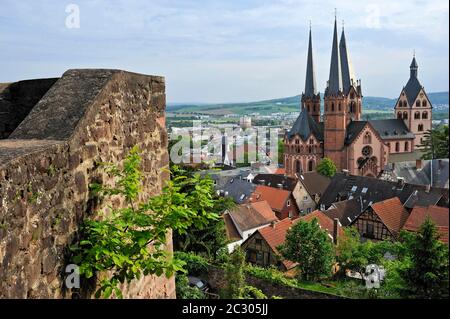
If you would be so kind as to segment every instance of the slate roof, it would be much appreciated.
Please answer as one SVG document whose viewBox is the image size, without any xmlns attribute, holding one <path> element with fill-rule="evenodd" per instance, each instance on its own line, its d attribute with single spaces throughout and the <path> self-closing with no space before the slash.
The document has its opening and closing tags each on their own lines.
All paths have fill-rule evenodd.
<svg viewBox="0 0 450 319">
<path fill-rule="evenodd" d="M 245 203 L 254 191 L 256 187 L 255 185 L 249 182 L 242 180 L 237 177 L 230 177 L 226 179 L 220 179 L 218 184 L 215 187 L 219 195 L 232 197 L 235 203 L 240 204 Z M 213 179 L 216 177 L 212 177 Z"/>
<path fill-rule="evenodd" d="M 342 173 L 337 173 L 331 180 L 329 185 L 319 201 L 319 205 L 323 205 L 327 208 L 337 201 L 355 198 L 361 196 L 364 205 L 369 205 L 370 202 L 374 203 L 398 196 L 402 203 L 405 203 L 414 191 L 425 192 L 427 186 L 404 183 L 403 186 L 397 182 L 388 181 L 375 178 L 361 176 L 349 175 Z M 432 187 L 430 193 L 441 195 L 439 206 L 448 206 L 448 190 L 440 188 Z"/>
<path fill-rule="evenodd" d="M 414 139 L 415 135 L 411 132 L 409 130 L 402 119 L 385 119 L 381 120 L 373 120 L 369 121 L 373 127 L 378 133 L 383 140 L 396 139 Z"/>
<path fill-rule="evenodd" d="M 297 180 L 293 178 L 282 175 L 272 174 L 259 174 L 254 177 L 253 182 L 254 184 L 259 185 L 264 185 L 272 187 L 278 187 L 279 184 L 281 184 L 283 189 L 290 191 L 293 191 L 297 183 Z"/>
<path fill-rule="evenodd" d="M 394 236 L 397 236 L 400 231 L 403 227 L 405 223 L 409 216 L 408 212 L 403 206 L 401 202 L 398 197 L 394 197 L 371 205 L 372 210 L 374 211 Z"/>
<path fill-rule="evenodd" d="M 305 107 L 300 113 L 298 117 L 294 123 L 291 129 L 287 134 L 288 138 L 291 139 L 296 135 L 299 135 L 302 140 L 306 142 L 310 135 L 314 135 L 319 141 L 323 141 L 323 130 L 316 122 L 309 113 Z"/>
<path fill-rule="evenodd" d="M 356 138 L 361 131 L 363 130 L 367 123 L 367 121 L 351 121 L 347 126 L 345 143 L 347 144 L 345 145 L 350 145 Z"/>
<path fill-rule="evenodd" d="M 307 191 L 311 196 L 316 194 L 321 195 L 324 193 L 330 183 L 331 179 L 330 178 L 320 174 L 316 172 L 308 172 L 306 173 L 300 174 L 299 179 L 299 181 L 303 184 Z"/>
<path fill-rule="evenodd" d="M 337 26 L 337 22 L 335 18 L 334 29 L 332 47 L 332 53 L 331 58 L 329 78 L 327 87 L 325 91 L 325 96 L 335 96 L 343 92 L 342 76 L 340 55 L 338 41 Z"/>
<path fill-rule="evenodd" d="M 418 65 L 416 60 L 414 56 L 410 66 L 410 77 L 405 87 L 404 86 L 404 91 L 408 101 L 409 107 L 413 106 L 414 102 L 423 86 L 421 84 L 418 79 L 417 74 Z"/>
<path fill-rule="evenodd" d="M 436 193 L 430 193 L 416 190 L 410 195 L 404 204 L 405 207 L 408 208 L 412 209 L 416 206 L 424 206 L 435 205 L 439 202 L 442 197 L 442 194 Z"/>
<path fill-rule="evenodd" d="M 262 201 L 258 202 L 242 204 L 237 206 L 233 209 L 228 212 L 232 220 L 235 224 L 237 228 L 243 232 L 244 231 L 256 228 L 261 226 L 266 225 L 278 220 L 276 216 L 267 202 L 268 201 Z"/>
<path fill-rule="evenodd" d="M 309 36 L 309 41 L 308 50 L 307 63 L 306 74 L 305 87 L 304 96 L 310 98 L 314 97 L 317 93 L 316 84 L 316 78 L 315 76 L 314 65 L 312 47 L 312 33 L 310 29 Z"/>
<path fill-rule="evenodd" d="M 348 51 L 345 37 L 344 28 L 342 32 L 339 45 L 340 57 L 341 64 L 342 80 L 343 90 L 344 94 L 348 94 L 352 85 L 352 81 L 356 81 L 356 78 L 354 74 L 352 65 Z"/>
<path fill-rule="evenodd" d="M 362 201 L 362 197 L 358 197 L 350 200 L 347 200 L 334 203 L 328 210 L 323 211 L 323 213 L 332 219 L 338 218 L 342 226 L 347 226 L 351 224 L 366 208 Z"/>
</svg>

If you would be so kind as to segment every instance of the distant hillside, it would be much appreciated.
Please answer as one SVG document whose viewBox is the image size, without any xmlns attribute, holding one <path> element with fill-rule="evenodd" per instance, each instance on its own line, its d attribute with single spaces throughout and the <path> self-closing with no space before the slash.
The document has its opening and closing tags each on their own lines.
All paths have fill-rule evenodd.
<svg viewBox="0 0 450 319">
<path fill-rule="evenodd" d="M 195 113 L 216 114 L 216 115 L 233 113 L 238 114 L 248 114 L 253 113 L 268 114 L 280 112 L 291 112 L 298 111 L 300 103 L 300 95 L 289 97 L 255 102 L 243 103 L 206 104 L 170 104 L 166 107 L 168 112 L 187 113 Z M 363 98 L 364 111 L 379 112 L 391 112 L 397 100 L 388 98 L 367 96 Z M 435 109 L 436 112 L 448 112 L 449 98 L 449 92 L 437 92 L 433 93 L 429 93 L 428 96 Z"/>
</svg>

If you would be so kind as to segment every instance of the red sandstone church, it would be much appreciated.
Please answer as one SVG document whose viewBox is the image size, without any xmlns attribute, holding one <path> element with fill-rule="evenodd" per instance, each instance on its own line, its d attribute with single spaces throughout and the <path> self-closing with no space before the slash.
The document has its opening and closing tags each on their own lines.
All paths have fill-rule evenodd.
<svg viewBox="0 0 450 319">
<path fill-rule="evenodd" d="M 312 37 L 310 29 L 305 88 L 301 101 L 301 112 L 290 131 L 286 133 L 284 142 L 285 146 L 284 164 L 286 169 L 286 174 L 292 176 L 300 172 L 313 171 L 321 158 L 326 157 L 331 158 L 339 169 L 347 169 L 351 174 L 376 177 L 388 162 L 411 160 L 418 158 L 420 154 L 417 150 L 426 131 L 431 129 L 432 113 L 432 106 L 424 90 L 417 77 L 418 66 L 414 56 L 410 67 L 410 77 L 406 85 L 402 90 L 395 106 L 395 119 L 361 121 L 362 97 L 361 81 L 355 77 L 347 48 L 344 29 L 338 44 L 337 24 L 335 19 L 329 79 L 324 94 L 324 115 L 321 117 L 321 98 L 317 90 L 316 85 L 312 47 Z"/>
</svg>

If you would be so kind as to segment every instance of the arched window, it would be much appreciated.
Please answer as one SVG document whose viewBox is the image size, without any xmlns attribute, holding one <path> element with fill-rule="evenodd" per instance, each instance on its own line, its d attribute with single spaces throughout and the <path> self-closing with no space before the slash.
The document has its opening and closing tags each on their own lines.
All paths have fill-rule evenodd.
<svg viewBox="0 0 450 319">
<path fill-rule="evenodd" d="M 417 99 L 416 103 L 416 107 L 420 107 L 421 105 L 419 104 L 421 104 L 419 99 L 418 101 Z"/>
<path fill-rule="evenodd" d="M 354 92 L 351 92 L 350 97 L 350 99 L 354 99 L 355 95 L 354 97 Z"/>
<path fill-rule="evenodd" d="M 403 107 L 407 107 L 407 101 L 405 101 L 407 100 L 403 101 Z"/>
<path fill-rule="evenodd" d="M 313 159 L 312 161 L 311 159 L 308 163 L 308 170 L 309 172 L 313 171 L 314 165 Z"/>
<path fill-rule="evenodd" d="M 403 112 L 403 119 L 408 119 L 408 113 L 407 112 Z"/>
<path fill-rule="evenodd" d="M 314 144 L 314 140 L 312 138 L 309 140 L 309 144 L 312 144 L 310 145 Z"/>
<path fill-rule="evenodd" d="M 422 101 L 422 106 L 425 107 L 427 106 L 427 101 L 425 100 Z"/>
<path fill-rule="evenodd" d="M 334 104 L 332 101 L 331 106 L 331 110 L 333 113 L 335 109 Z"/>
<path fill-rule="evenodd" d="M 308 147 L 308 151 L 311 155 L 312 151 L 312 147 L 310 144 Z"/>
<path fill-rule="evenodd" d="M 398 152 L 400 151 L 400 143 L 398 142 L 396 142 L 395 147 L 395 151 Z"/>
<path fill-rule="evenodd" d="M 391 147 L 389 146 L 391 146 L 389 142 L 386 144 L 389 151 L 390 151 Z"/>
<path fill-rule="evenodd" d="M 407 152 L 409 151 L 409 144 L 406 140 L 404 147 L 404 151 Z"/>
<path fill-rule="evenodd" d="M 420 119 L 420 112 L 415 112 L 414 117 L 414 119 Z"/>
<path fill-rule="evenodd" d="M 363 143 L 366 144 L 371 144 L 371 136 L 370 132 L 366 132 L 363 138 Z"/>
<path fill-rule="evenodd" d="M 422 115 L 422 119 L 428 119 L 428 112 L 423 112 Z"/>
<path fill-rule="evenodd" d="M 314 105 L 313 108 L 314 112 L 316 112 L 316 105 Z"/>
<path fill-rule="evenodd" d="M 397 117 L 397 119 L 402 119 L 402 113 L 400 112 L 398 112 Z"/>
<path fill-rule="evenodd" d="M 423 131 L 423 124 L 419 124 L 418 126 L 418 130 L 419 132 Z"/>
<path fill-rule="evenodd" d="M 338 110 L 341 111 L 341 103 L 338 103 Z"/>
<path fill-rule="evenodd" d="M 310 105 L 308 105 L 307 108 L 308 114 L 310 111 Z"/>
<path fill-rule="evenodd" d="M 301 162 L 302 161 L 298 160 L 294 163 L 296 163 L 296 167 L 295 172 L 297 173 L 301 173 L 302 169 L 301 168 Z"/>
</svg>

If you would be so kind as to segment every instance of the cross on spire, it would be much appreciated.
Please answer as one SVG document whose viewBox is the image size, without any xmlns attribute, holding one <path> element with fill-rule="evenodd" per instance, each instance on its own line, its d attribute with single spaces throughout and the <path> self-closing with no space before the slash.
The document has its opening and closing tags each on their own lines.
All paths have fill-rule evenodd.
<svg viewBox="0 0 450 319">
<path fill-rule="evenodd" d="M 337 8 L 334 8 L 334 10 L 335 20 L 337 17 Z"/>
</svg>

